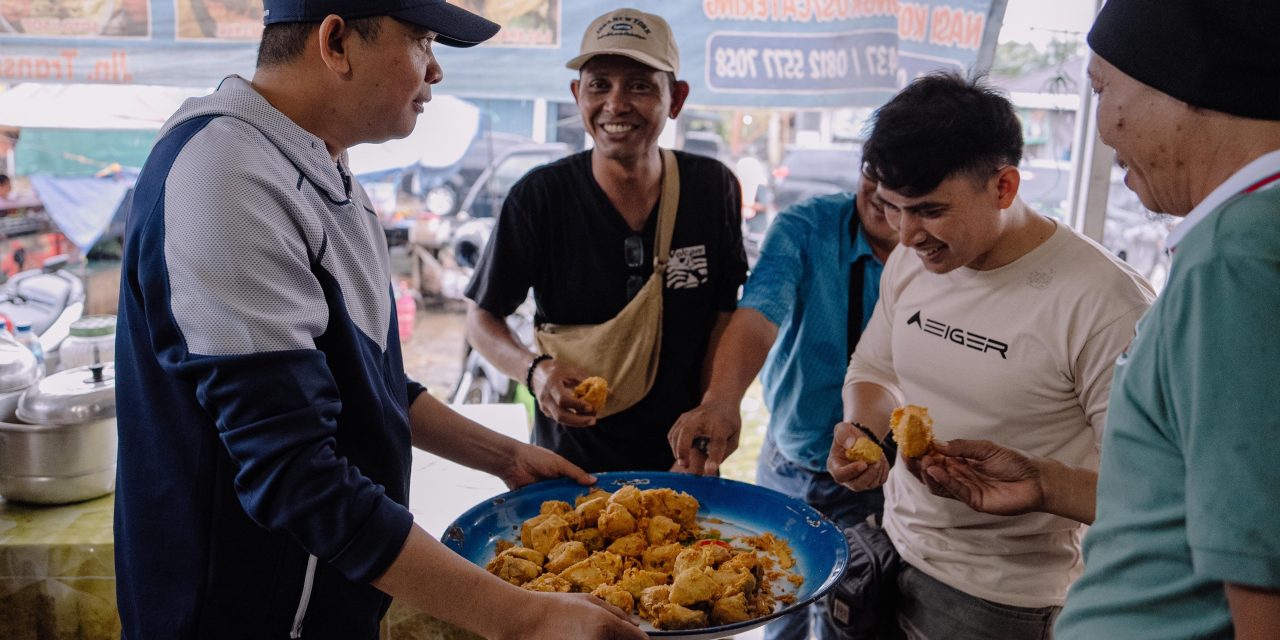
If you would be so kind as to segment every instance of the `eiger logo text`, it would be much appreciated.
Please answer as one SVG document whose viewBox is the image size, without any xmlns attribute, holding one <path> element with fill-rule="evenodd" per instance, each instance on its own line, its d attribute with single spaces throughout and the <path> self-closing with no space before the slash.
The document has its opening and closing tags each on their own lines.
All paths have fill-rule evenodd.
<svg viewBox="0 0 1280 640">
<path fill-rule="evenodd" d="M 907 326 L 915 325 L 924 332 L 954 343 L 983 353 L 992 352 L 997 352 L 1002 359 L 1007 359 L 1008 344 L 997 340 L 934 320 L 922 318 L 921 313 L 918 311 L 907 320 Z"/>
</svg>

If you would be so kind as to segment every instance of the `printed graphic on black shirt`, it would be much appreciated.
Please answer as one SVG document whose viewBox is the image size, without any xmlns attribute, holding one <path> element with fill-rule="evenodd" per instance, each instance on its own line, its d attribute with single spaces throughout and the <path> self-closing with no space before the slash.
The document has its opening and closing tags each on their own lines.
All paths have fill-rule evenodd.
<svg viewBox="0 0 1280 640">
<path fill-rule="evenodd" d="M 666 272 L 666 288 L 671 289 L 688 289 L 697 288 L 708 281 L 708 263 L 705 245 L 697 245 L 672 250 Z"/>
</svg>

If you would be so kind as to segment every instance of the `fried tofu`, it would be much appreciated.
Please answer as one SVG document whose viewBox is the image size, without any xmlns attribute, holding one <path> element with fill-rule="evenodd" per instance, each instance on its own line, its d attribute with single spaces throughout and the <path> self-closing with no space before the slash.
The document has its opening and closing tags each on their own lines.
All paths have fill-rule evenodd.
<svg viewBox="0 0 1280 640">
<path fill-rule="evenodd" d="M 844 454 L 846 459 L 852 462 L 862 461 L 868 464 L 875 464 L 884 458 L 883 449 L 878 445 L 867 438 L 861 437 L 856 440 L 853 446 L 845 450 Z"/>
<path fill-rule="evenodd" d="M 578 541 L 566 541 L 558 544 L 551 550 L 544 566 L 545 570 L 557 574 L 571 566 L 587 558 L 589 553 L 584 544 Z"/>
<path fill-rule="evenodd" d="M 625 557 L 640 557 L 645 549 L 649 546 L 644 534 L 636 532 L 617 539 L 606 548 L 609 551 Z"/>
<path fill-rule="evenodd" d="M 647 511 L 643 504 L 642 492 L 634 486 L 628 485 L 617 491 L 608 499 L 608 503 L 621 505 L 627 509 L 635 518 L 640 518 L 647 515 Z"/>
<path fill-rule="evenodd" d="M 701 628 L 707 626 L 707 614 L 703 611 L 691 609 L 677 604 L 669 604 L 661 608 L 654 626 L 665 630 Z"/>
<path fill-rule="evenodd" d="M 617 584 L 638 599 L 642 592 L 649 587 L 667 584 L 668 574 L 663 572 L 646 570 L 638 568 L 630 568 L 625 570 Z"/>
<path fill-rule="evenodd" d="M 717 599 L 712 607 L 710 615 L 711 620 L 715 625 L 720 625 L 746 621 L 752 618 L 746 598 L 743 593 L 737 593 Z"/>
<path fill-rule="evenodd" d="M 645 550 L 642 555 L 642 561 L 644 568 L 665 573 L 673 573 L 675 560 L 684 548 L 678 543 L 671 543 L 666 545 L 652 546 Z"/>
<path fill-rule="evenodd" d="M 535 579 L 523 585 L 522 588 L 532 591 L 562 593 L 568 593 L 572 591 L 572 586 L 568 581 L 553 573 L 544 573 Z"/>
<path fill-rule="evenodd" d="M 609 393 L 609 389 L 607 381 L 603 378 L 596 376 L 592 376 L 587 378 L 574 388 L 574 393 L 576 397 L 591 406 L 591 412 L 598 412 L 603 409 L 607 401 Z"/>
<path fill-rule="evenodd" d="M 681 526 L 668 517 L 660 514 L 649 519 L 647 525 L 645 533 L 648 541 L 650 545 L 658 545 L 667 544 L 678 541 Z"/>
<path fill-rule="evenodd" d="M 691 568 L 680 573 L 675 576 L 670 594 L 670 602 L 677 605 L 690 606 L 710 601 L 717 593 L 718 584 L 712 577 L 713 571 L 709 568 Z"/>
<path fill-rule="evenodd" d="M 542 571 L 540 566 L 526 559 L 504 553 L 494 558 L 486 567 L 488 571 L 503 580 L 518 586 L 522 585 L 536 578 Z"/>
<path fill-rule="evenodd" d="M 632 594 L 618 585 L 600 585 L 590 593 L 595 596 L 621 609 L 629 614 L 634 612 L 634 608 L 635 600 Z"/>
<path fill-rule="evenodd" d="M 575 510 L 584 522 L 589 523 L 594 523 L 598 521 L 600 515 L 605 509 L 607 505 L 607 496 L 599 496 L 580 503 Z"/>
<path fill-rule="evenodd" d="M 658 617 L 658 615 L 662 609 L 669 605 L 669 598 L 671 589 L 670 585 L 663 584 L 646 588 L 642 590 L 639 600 L 639 606 L 641 614 L 645 617 L 651 620 Z"/>
<path fill-rule="evenodd" d="M 606 538 L 616 538 L 631 534 L 636 531 L 636 519 L 626 507 L 617 503 L 609 503 L 598 519 L 598 528 Z"/>
<path fill-rule="evenodd" d="M 694 525 L 699 504 L 695 498 L 687 493 L 683 492 L 678 493 L 668 488 L 649 489 L 642 492 L 642 501 L 647 512 L 650 516 L 663 515 L 686 527 Z"/>
<path fill-rule="evenodd" d="M 891 419 L 890 425 L 902 456 L 915 458 L 923 456 L 932 450 L 933 440 L 933 420 L 928 414 L 927 408 L 915 405 L 909 405 L 894 409 Z"/>
<path fill-rule="evenodd" d="M 602 584 L 607 584 L 615 582 L 621 573 L 622 565 L 621 556 L 605 551 L 594 553 L 586 559 L 575 564 L 562 571 L 559 575 L 570 583 L 577 591 L 589 593 Z"/>
<path fill-rule="evenodd" d="M 572 539 L 583 543 L 588 550 L 593 552 L 603 549 L 606 541 L 604 536 L 597 527 L 590 527 L 574 532 Z"/>
<path fill-rule="evenodd" d="M 521 535 L 522 545 L 536 550 L 545 555 L 558 543 L 572 539 L 572 529 L 568 522 L 556 514 L 543 514 L 527 521 L 522 528 Z"/>
</svg>

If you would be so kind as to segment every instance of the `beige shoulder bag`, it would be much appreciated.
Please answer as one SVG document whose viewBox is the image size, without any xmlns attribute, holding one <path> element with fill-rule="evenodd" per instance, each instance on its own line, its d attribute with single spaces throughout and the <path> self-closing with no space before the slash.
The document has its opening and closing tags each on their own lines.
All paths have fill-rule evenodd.
<svg viewBox="0 0 1280 640">
<path fill-rule="evenodd" d="M 592 375 L 603 377 L 609 383 L 610 391 L 606 406 L 597 412 L 597 417 L 605 417 L 628 409 L 644 398 L 652 387 L 657 375 L 661 342 L 664 281 L 679 198 L 679 179 L 675 156 L 670 150 L 662 149 L 664 172 L 655 249 L 653 273 L 636 295 L 613 319 L 598 325 L 560 325 L 545 323 L 537 328 L 535 338 L 539 349 L 557 360 L 571 364 Z"/>
</svg>

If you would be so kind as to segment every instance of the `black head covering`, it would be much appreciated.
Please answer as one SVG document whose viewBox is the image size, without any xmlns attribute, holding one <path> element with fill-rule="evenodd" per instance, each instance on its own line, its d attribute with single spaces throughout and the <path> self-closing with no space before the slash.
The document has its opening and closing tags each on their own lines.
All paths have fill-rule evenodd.
<svg viewBox="0 0 1280 640">
<path fill-rule="evenodd" d="M 1280 120 L 1280 0 L 1107 0 L 1088 35 L 1088 43 L 1096 54 L 1138 81 L 1194 106 L 1255 119 Z"/>
</svg>

